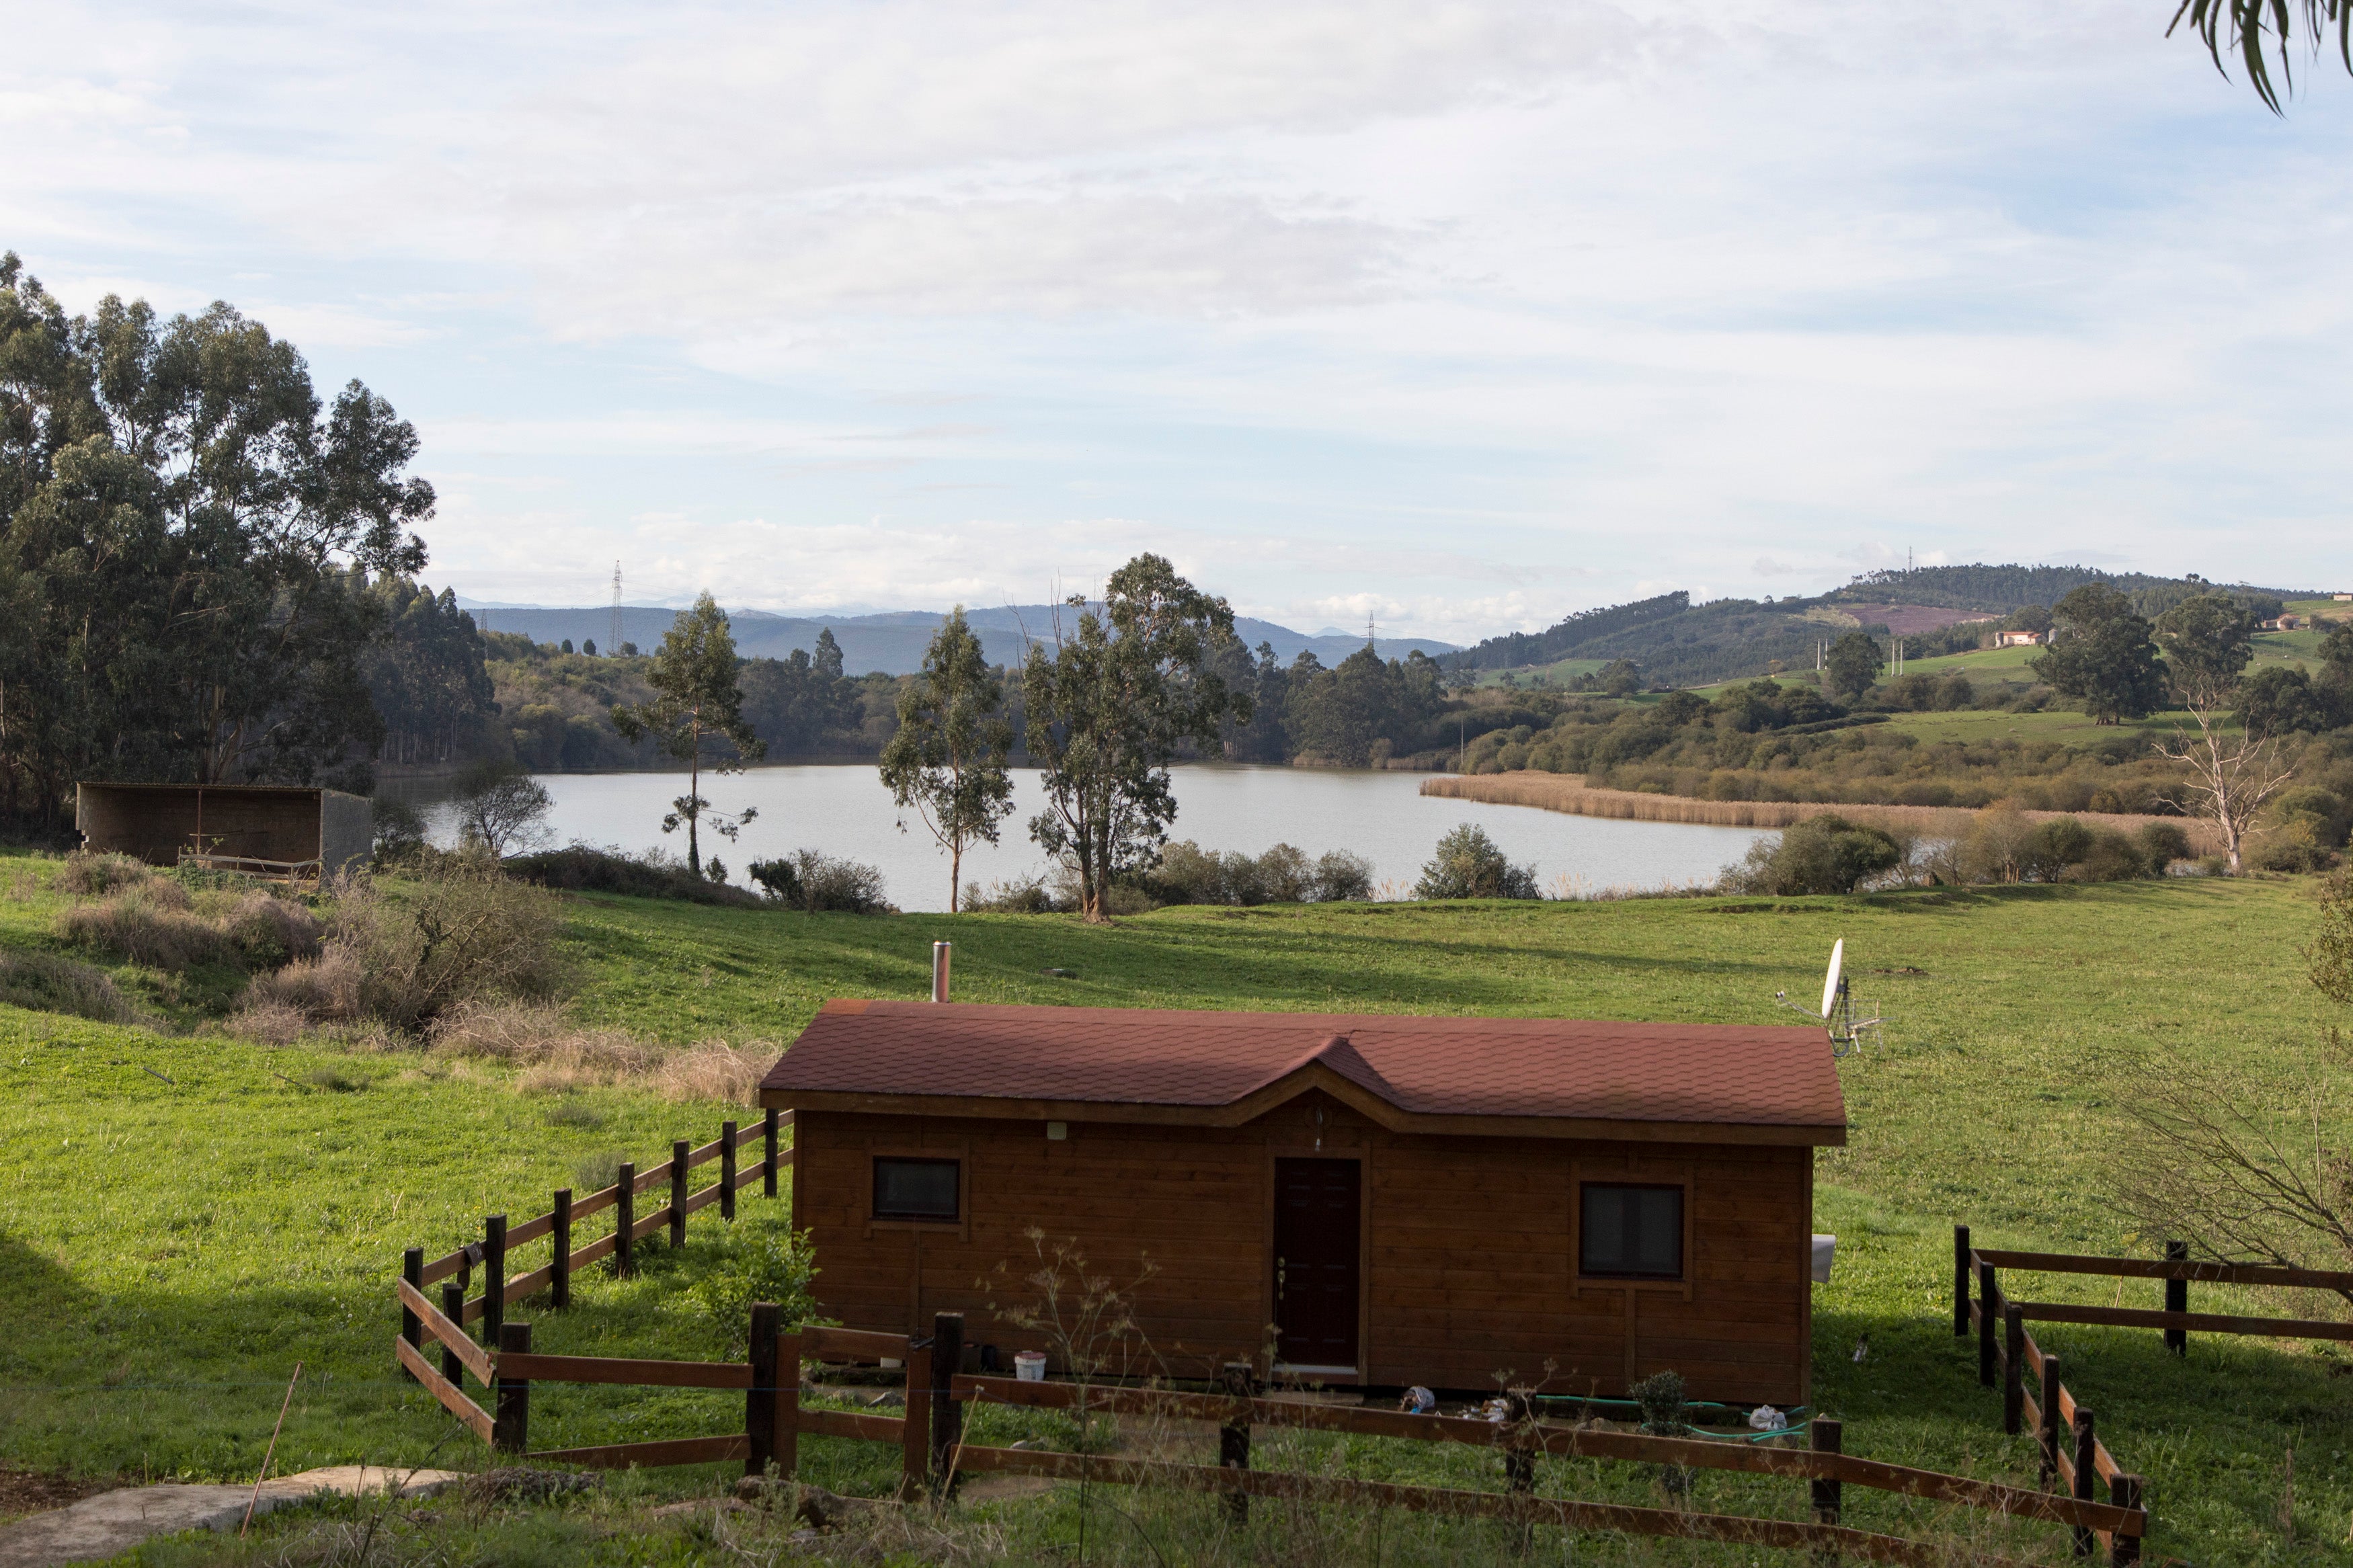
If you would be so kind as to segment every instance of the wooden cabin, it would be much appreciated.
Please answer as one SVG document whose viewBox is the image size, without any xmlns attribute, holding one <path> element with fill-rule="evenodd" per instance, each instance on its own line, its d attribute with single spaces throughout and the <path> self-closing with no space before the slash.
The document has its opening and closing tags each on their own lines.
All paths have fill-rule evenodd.
<svg viewBox="0 0 2353 1568">
<path fill-rule="evenodd" d="M 300 786 L 108 783 L 84 782 L 78 784 L 76 821 L 85 849 L 121 852 L 159 866 L 189 863 L 234 870 L 330 878 L 365 861 L 373 848 L 373 807 L 366 798 L 330 789 Z"/>
<path fill-rule="evenodd" d="M 1168 1375 L 1200 1377 L 1228 1360 L 1328 1384 L 1493 1391 L 1499 1373 L 1553 1392 L 1612 1395 L 1661 1369 L 1681 1372 L 1695 1398 L 1799 1404 L 1810 1397 L 1813 1149 L 1845 1142 L 1846 1113 L 1829 1045 L 1821 1029 L 1534 1019 L 1206 1012 L 835 1000 L 826 1005 L 761 1083 L 761 1104 L 794 1113 L 793 1225 L 812 1236 L 823 1311 L 848 1326 L 914 1331 L 940 1310 L 966 1313 L 966 1342 L 1055 1352 L 992 1309 L 1036 1300 L 1033 1230 L 1082 1250 L 1091 1271 L 1129 1289 L 1136 1321 Z"/>
</svg>

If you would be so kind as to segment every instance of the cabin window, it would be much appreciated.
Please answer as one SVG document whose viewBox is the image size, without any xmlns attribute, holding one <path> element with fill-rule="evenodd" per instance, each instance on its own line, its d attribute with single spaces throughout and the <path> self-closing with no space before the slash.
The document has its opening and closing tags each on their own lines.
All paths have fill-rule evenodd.
<svg viewBox="0 0 2353 1568">
<path fill-rule="evenodd" d="M 959 1219 L 960 1161 L 954 1159 L 876 1157 L 873 1166 L 873 1217 L 880 1219 L 902 1219 L 954 1223 Z"/>
<path fill-rule="evenodd" d="M 1683 1273 L 1683 1190 L 1681 1186 L 1588 1183 L 1582 1188 L 1580 1224 L 1580 1274 L 1590 1277 L 1665 1279 L 1680 1279 Z"/>
</svg>

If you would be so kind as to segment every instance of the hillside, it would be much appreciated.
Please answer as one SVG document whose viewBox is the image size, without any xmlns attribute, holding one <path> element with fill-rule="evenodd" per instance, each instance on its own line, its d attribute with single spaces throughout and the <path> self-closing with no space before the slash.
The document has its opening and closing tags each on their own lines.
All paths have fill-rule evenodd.
<svg viewBox="0 0 2353 1568">
<path fill-rule="evenodd" d="M 782 615 L 750 609 L 729 612 L 738 652 L 745 658 L 788 658 L 794 650 L 814 653 L 819 633 L 830 628 L 841 648 L 847 673 L 907 675 L 919 669 L 931 636 L 944 616 L 934 611 L 883 612 L 851 616 Z M 603 652 L 612 652 L 611 606 L 546 607 L 464 605 L 483 629 L 523 635 L 543 644 L 595 642 Z M 966 614 L 992 662 L 1007 666 L 1020 663 L 1031 641 L 1050 640 L 1057 609 L 1053 605 L 967 607 Z M 1306 650 L 1329 665 L 1364 647 L 1361 634 L 1306 634 L 1271 622 L 1237 616 L 1236 636 L 1252 651 L 1267 643 L 1286 664 Z M 678 613 L 665 606 L 624 605 L 621 639 L 650 654 Z M 1454 645 L 1428 638 L 1379 638 L 1377 646 L 1383 658 L 1402 659 L 1415 649 L 1434 657 L 1453 651 Z"/>
<path fill-rule="evenodd" d="M 1447 656 L 1440 662 L 1459 671 L 1492 671 L 1631 660 L 1645 684 L 1656 688 L 1692 687 L 1812 665 L 1818 644 L 1852 628 L 1910 637 L 1938 632 L 1966 637 L 1965 626 L 2034 605 L 2047 605 L 2084 583 L 2104 582 L 2130 596 L 2140 613 L 2153 616 L 2184 599 L 2217 590 L 2262 603 L 2274 615 L 2279 601 L 2309 595 L 2293 592 L 2073 567 L 1968 564 L 1871 573 L 1815 596 L 1756 601 L 1727 598 L 1694 605 L 1684 591 L 1571 615 L 1541 634 L 1505 634 Z"/>
<path fill-rule="evenodd" d="M 2171 1063 L 2229 1070 L 2263 1093 L 2292 1095 L 2331 1016 L 2295 955 L 2315 918 L 2301 882 L 2190 880 L 1824 899 L 1169 910 L 1097 931 L 1058 917 L 815 917 L 591 897 L 567 900 L 563 942 L 580 977 L 575 1016 L 671 1046 L 714 1037 L 776 1050 L 828 995 L 922 995 L 933 939 L 955 941 L 958 996 L 975 1001 L 1786 1022 L 1771 994 L 1813 978 L 1832 937 L 1844 936 L 1862 996 L 1894 1015 L 1885 1044 L 1841 1066 L 1853 1137 L 1818 1166 L 1817 1227 L 1840 1236 L 1837 1273 L 1813 1298 L 1818 1404 L 1844 1421 L 1848 1453 L 2032 1483 L 2031 1439 L 2010 1438 L 1947 1319 L 1952 1221 L 1972 1222 L 1980 1246 L 2137 1251 L 2103 1186 L 2121 1094 L 2145 1079 L 2153 1038 Z M 0 1458 L 16 1466 L 250 1480 L 294 1360 L 309 1368 L 276 1451 L 280 1470 L 358 1459 L 447 1463 L 472 1452 L 428 1396 L 391 1376 L 389 1280 L 405 1245 L 441 1249 L 474 1236 L 484 1213 L 532 1214 L 599 1160 L 657 1158 L 673 1137 L 708 1137 L 730 1106 L 660 1098 L 649 1081 L 549 1087 L 497 1062 L 129 1028 L 0 1005 L 0 1044 L 16 1110 L 0 1134 L 17 1178 L 0 1190 L 0 1305 L 12 1325 Z M 2050 1326 L 2047 1334 L 2120 1459 L 2148 1474 L 2161 1554 L 2210 1562 L 2269 1561 L 2279 1538 L 2280 1456 L 2353 1420 L 2353 1389 L 2328 1352 L 2196 1335 L 2185 1362 L 2145 1331 Z M 699 1216 L 682 1254 L 649 1242 L 640 1279 L 583 1278 L 570 1312 L 535 1310 L 543 1350 L 691 1357 L 714 1352 L 686 1290 L 714 1269 L 721 1226 Z M 417 1511 L 401 1530 L 574 1531 L 534 1556 L 448 1552 L 448 1560 L 686 1562 L 677 1525 L 630 1510 L 733 1485 L 724 1466 L 645 1472 L 590 1506 L 539 1514 Z M 564 1443 L 678 1436 L 741 1422 L 741 1394 L 555 1387 L 534 1394 L 533 1429 Z M 1493 1487 L 1478 1454 L 1413 1457 L 1306 1438 L 1289 1467 Z M 2344 1563 L 2353 1477 L 2310 1458 L 2296 1468 L 2297 1561 Z M 54 949 L 50 862 L 0 860 L 0 954 Z M 1015 1560 L 1053 1558 L 1072 1492 L 999 1498 L 978 1514 Z M 890 1484 L 889 1456 L 834 1438 L 805 1438 L 804 1458 L 819 1485 L 871 1495 Z M 1387 1562 L 1513 1561 L 1475 1530 L 1424 1540 L 1391 1521 Z M 1652 1502 L 1644 1475 L 1546 1463 L 1545 1491 Z M 1849 1489 L 1850 1521 L 1908 1531 L 1926 1520 L 1916 1504 Z M 250 1562 L 323 1560 L 284 1550 L 288 1531 L 340 1526 L 301 1515 L 272 1522 Z M 2040 1280 L 2050 1299 L 2110 1302 L 2108 1280 Z M 1033 1413 L 996 1410 L 987 1441 L 1031 1436 Z M 1151 1563 L 1134 1539 L 1109 1534 L 1093 1561 Z M 1746 1564 L 1755 1553 L 1694 1548 L 1661 1562 Z M 2242 1310 L 2239 1292 L 2198 1286 L 2200 1310 Z M 1802 1507 L 1803 1491 L 1770 1482 L 1767 1507 Z M 776 1205 L 748 1197 L 743 1226 L 773 1224 Z M 2156 1306 L 2156 1287 L 2129 1284 L 2126 1304 Z M 941 1529 L 971 1528 L 971 1506 L 943 1517 Z"/>
</svg>

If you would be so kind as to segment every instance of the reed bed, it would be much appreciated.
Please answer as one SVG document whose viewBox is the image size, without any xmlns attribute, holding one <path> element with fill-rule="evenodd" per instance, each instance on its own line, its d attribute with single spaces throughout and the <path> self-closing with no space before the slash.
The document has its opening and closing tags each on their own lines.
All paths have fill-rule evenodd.
<svg viewBox="0 0 2353 1568">
<path fill-rule="evenodd" d="M 1581 776 L 1525 770 L 1497 774 L 1445 775 L 1424 780 L 1419 792 L 1429 796 L 1519 805 L 1602 818 L 1778 829 L 1812 816 L 1833 813 L 1852 821 L 1926 837 L 1959 838 L 1976 813 L 1967 808 L 1864 804 L 1759 801 L 1714 801 L 1642 792 L 1588 788 Z M 2183 828 L 2198 856 L 2219 853 L 2221 846 L 2212 825 L 2200 818 L 2084 812 L 2025 811 L 2020 815 L 2033 822 L 2071 815 L 2087 823 L 2129 832 L 2147 823 L 2166 822 Z"/>
</svg>

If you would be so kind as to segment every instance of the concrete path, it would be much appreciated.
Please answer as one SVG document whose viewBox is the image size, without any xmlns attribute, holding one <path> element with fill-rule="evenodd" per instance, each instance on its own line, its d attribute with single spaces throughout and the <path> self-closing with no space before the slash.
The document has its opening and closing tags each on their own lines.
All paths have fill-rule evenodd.
<svg viewBox="0 0 2353 1568">
<path fill-rule="evenodd" d="M 250 1485 L 162 1484 L 101 1492 L 62 1509 L 37 1514 L 0 1528 L 0 1568 L 49 1568 L 53 1564 L 101 1561 L 122 1554 L 151 1537 L 197 1529 L 237 1530 L 255 1492 Z M 405 1471 L 376 1467 L 342 1466 L 311 1470 L 265 1482 L 253 1507 L 256 1518 L 283 1504 L 303 1500 L 322 1490 L 357 1496 L 380 1494 L 396 1485 L 406 1497 L 427 1496 L 463 1478 L 459 1473 L 441 1470 Z"/>
</svg>

